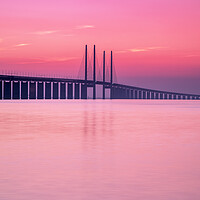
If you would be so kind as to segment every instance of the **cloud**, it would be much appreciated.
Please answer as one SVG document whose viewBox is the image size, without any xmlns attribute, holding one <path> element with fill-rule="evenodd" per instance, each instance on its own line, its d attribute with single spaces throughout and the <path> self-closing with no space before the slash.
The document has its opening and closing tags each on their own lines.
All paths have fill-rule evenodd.
<svg viewBox="0 0 200 200">
<path fill-rule="evenodd" d="M 23 44 L 19 44 L 15 45 L 15 47 L 19 47 L 31 45 L 27 43 L 21 43 Z"/>
<path fill-rule="evenodd" d="M 154 46 L 156 47 L 149 47 L 143 48 L 139 49 L 141 48 L 136 49 L 138 48 L 134 49 L 129 49 L 129 51 L 134 52 L 145 52 L 153 50 L 157 50 L 162 49 L 167 47 L 158 47 Z"/>
<path fill-rule="evenodd" d="M 147 49 L 129 49 L 129 51 L 134 52 L 144 52 L 149 50 Z"/>
<path fill-rule="evenodd" d="M 146 49 L 150 50 L 163 49 L 167 47 L 149 47 Z"/>
<path fill-rule="evenodd" d="M 57 62 L 64 62 L 72 60 L 77 59 L 77 57 L 56 57 L 54 58 L 36 58 L 26 59 L 22 61 L 21 61 L 17 64 L 35 64 L 33 63 L 38 64 L 48 63 Z"/>
<path fill-rule="evenodd" d="M 77 26 L 76 29 L 91 29 L 96 27 L 93 25 L 83 25 L 81 26 Z"/>
<path fill-rule="evenodd" d="M 63 62 L 76 59 L 78 57 L 55 57 L 57 58 L 46 59 L 47 62 Z"/>
<path fill-rule="evenodd" d="M 33 32 L 33 34 L 40 35 L 45 35 L 52 34 L 60 31 L 58 30 L 49 30 L 45 31 L 41 31 Z"/>
<path fill-rule="evenodd" d="M 132 53 L 144 52 L 155 50 L 165 49 L 167 47 L 161 47 L 157 46 L 153 47 L 155 46 L 151 47 L 139 48 L 128 49 L 124 50 L 119 50 L 114 52 L 116 53 L 120 53 L 119 54 L 123 53 L 134 52 Z"/>
</svg>

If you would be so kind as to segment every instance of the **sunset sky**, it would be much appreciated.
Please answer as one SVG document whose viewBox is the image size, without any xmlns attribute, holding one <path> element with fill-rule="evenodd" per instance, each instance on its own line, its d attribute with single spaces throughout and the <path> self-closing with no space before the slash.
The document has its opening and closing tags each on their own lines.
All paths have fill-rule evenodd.
<svg viewBox="0 0 200 200">
<path fill-rule="evenodd" d="M 0 3 L 0 69 L 1 73 L 7 73 L 7 71 L 22 73 L 53 74 L 77 77 L 78 73 L 84 54 L 84 46 L 86 43 L 91 57 L 92 49 L 94 44 L 96 45 L 98 61 L 100 65 L 102 61 L 102 50 L 106 51 L 106 58 L 109 65 L 109 53 L 113 49 L 115 69 L 117 74 L 117 81 L 121 83 L 131 84 L 137 86 L 187 92 L 200 93 L 200 0 L 100 0 L 96 1 L 92 0 L 1 0 Z"/>
</svg>

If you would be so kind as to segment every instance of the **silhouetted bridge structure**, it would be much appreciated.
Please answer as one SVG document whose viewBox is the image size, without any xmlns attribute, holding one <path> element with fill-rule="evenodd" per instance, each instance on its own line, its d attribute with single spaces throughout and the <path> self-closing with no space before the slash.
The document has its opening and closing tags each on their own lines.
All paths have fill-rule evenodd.
<svg viewBox="0 0 200 200">
<path fill-rule="evenodd" d="M 96 86 L 99 85 L 103 86 L 102 89 L 102 98 L 105 99 L 105 90 L 108 89 L 110 90 L 110 99 L 169 99 L 186 100 L 184 99 L 193 100 L 200 100 L 200 95 L 191 94 L 179 93 L 149 89 L 137 87 L 126 85 L 121 84 L 113 83 L 113 55 L 111 50 L 110 76 L 110 81 L 108 82 L 105 81 L 105 50 L 103 53 L 103 81 L 96 81 L 96 70 L 95 47 L 94 45 L 93 72 L 93 80 L 88 80 L 87 71 L 88 71 L 87 56 L 87 44 L 85 50 L 85 79 L 74 79 L 60 78 L 38 77 L 22 76 L 4 75 L 0 75 L 0 99 L 87 99 L 87 88 L 92 86 L 93 90 L 93 99 L 96 99 Z"/>
</svg>

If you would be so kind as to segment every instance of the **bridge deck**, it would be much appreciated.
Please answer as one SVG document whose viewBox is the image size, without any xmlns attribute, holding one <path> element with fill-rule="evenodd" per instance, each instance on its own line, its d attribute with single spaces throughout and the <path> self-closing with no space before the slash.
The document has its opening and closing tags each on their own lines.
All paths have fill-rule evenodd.
<svg viewBox="0 0 200 200">
<path fill-rule="evenodd" d="M 138 87 L 127 85 L 114 83 L 99 81 L 87 80 L 87 81 L 80 79 L 69 79 L 65 78 L 47 77 L 39 77 L 23 76 L 5 75 L 0 75 L 0 80 L 5 81 L 20 81 L 39 82 L 59 82 L 72 83 L 85 84 L 86 82 L 87 87 L 92 87 L 95 85 L 104 85 L 106 89 L 107 88 L 117 88 L 133 90 L 139 91 L 143 91 L 153 93 L 165 94 L 169 95 L 173 95 L 190 96 L 194 96 L 200 98 L 200 95 L 194 94 L 179 93 L 170 91 L 166 91 L 158 90 L 151 89 Z"/>
</svg>

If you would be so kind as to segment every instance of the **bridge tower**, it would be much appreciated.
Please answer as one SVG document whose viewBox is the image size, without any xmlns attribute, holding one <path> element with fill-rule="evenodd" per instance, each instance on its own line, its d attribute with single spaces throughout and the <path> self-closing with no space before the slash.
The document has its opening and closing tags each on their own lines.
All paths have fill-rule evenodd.
<svg viewBox="0 0 200 200">
<path fill-rule="evenodd" d="M 96 99 L 96 61 L 95 58 L 96 60 L 95 55 L 96 57 L 95 52 L 95 44 L 94 46 L 94 51 L 93 64 L 93 99 Z"/>
<path fill-rule="evenodd" d="M 105 50 L 103 53 L 103 99 L 105 99 Z"/>
<path fill-rule="evenodd" d="M 114 98 L 113 97 L 113 90 L 112 86 L 113 80 L 113 55 L 111 50 L 111 67 L 110 71 L 111 69 L 110 76 L 110 99 Z"/>
<path fill-rule="evenodd" d="M 85 45 L 85 83 L 87 83 L 87 45 Z"/>
</svg>

